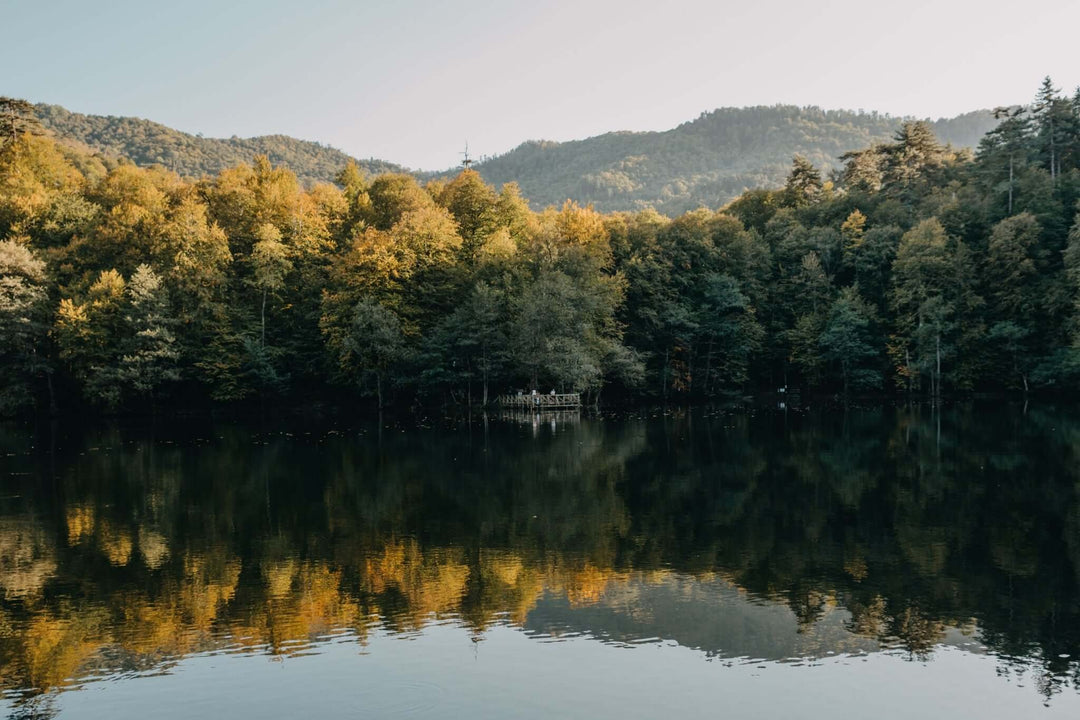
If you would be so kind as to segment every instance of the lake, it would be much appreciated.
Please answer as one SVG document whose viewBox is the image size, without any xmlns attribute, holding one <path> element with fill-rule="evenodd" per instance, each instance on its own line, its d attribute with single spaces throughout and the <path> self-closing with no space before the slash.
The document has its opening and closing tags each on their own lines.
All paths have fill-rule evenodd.
<svg viewBox="0 0 1080 720">
<path fill-rule="evenodd" d="M 368 420 L 276 416 L 259 420 L 187 419 L 0 426 L 0 710 L 14 718 L 330 717 L 533 718 L 749 718 L 1080 717 L 1080 413 L 1070 407 L 990 402 L 832 409 L 759 408 Z"/>
</svg>

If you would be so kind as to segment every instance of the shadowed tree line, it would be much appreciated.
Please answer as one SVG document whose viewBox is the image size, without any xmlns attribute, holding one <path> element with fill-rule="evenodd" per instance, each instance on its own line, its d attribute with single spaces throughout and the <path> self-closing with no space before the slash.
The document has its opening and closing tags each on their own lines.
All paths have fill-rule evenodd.
<svg viewBox="0 0 1080 720">
<path fill-rule="evenodd" d="M 370 396 L 376 405 L 485 404 L 500 392 L 534 388 L 682 402 L 728 396 L 783 385 L 847 395 L 887 392 L 937 395 L 987 391 L 1074 391 L 1078 389 L 1077 321 L 1080 292 L 1080 96 L 1063 97 L 1047 79 L 1031 106 L 999 109 L 999 123 L 971 153 L 940 144 L 927 123 L 906 122 L 891 141 L 845 153 L 829 176 L 797 155 L 783 188 L 748 191 L 720 211 L 698 209 L 670 219 L 653 211 L 605 214 L 571 203 L 534 213 L 512 182 L 496 190 L 471 171 L 423 185 L 403 173 L 369 177 L 351 163 L 330 183 L 305 188 L 293 173 L 262 158 L 192 183 L 163 168 L 120 165 L 42 137 L 24 103 L 4 98 L 0 121 L 0 411 L 85 404 L 109 410 L 143 410 L 164 405 Z"/>
</svg>

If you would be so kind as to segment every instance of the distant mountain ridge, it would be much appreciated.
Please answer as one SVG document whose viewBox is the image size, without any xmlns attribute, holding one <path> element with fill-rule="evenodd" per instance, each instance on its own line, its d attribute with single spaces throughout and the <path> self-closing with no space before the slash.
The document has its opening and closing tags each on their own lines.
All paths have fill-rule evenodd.
<svg viewBox="0 0 1080 720">
<path fill-rule="evenodd" d="M 634 210 L 650 206 L 671 216 L 699 206 L 718 207 L 750 188 L 782 185 L 794 154 L 801 154 L 825 171 L 837 167 L 841 153 L 890 140 L 905 119 L 876 113 L 778 105 L 713 110 L 667 131 L 647 132 L 620 131 L 568 142 L 529 141 L 508 152 L 475 164 L 483 179 L 495 185 L 516 181 L 535 208 L 558 204 L 570 199 L 605 211 Z M 140 165 L 161 164 L 188 178 L 210 175 L 264 153 L 273 163 L 288 166 L 306 184 L 331 181 L 352 157 L 335 148 L 282 135 L 226 139 L 202 138 L 144 119 L 76 114 L 57 105 L 36 105 L 40 122 L 58 137 Z M 941 141 L 959 147 L 973 147 L 996 123 L 989 110 L 980 110 L 930 123 Z M 413 172 L 390 161 L 355 159 L 368 173 L 409 172 L 423 179 L 452 173 Z"/>
<path fill-rule="evenodd" d="M 592 204 L 602 211 L 631 210 L 651 206 L 671 216 L 700 206 L 719 207 L 748 189 L 780 186 L 790 169 L 792 156 L 798 152 L 824 171 L 838 167 L 841 154 L 891 139 L 906 118 L 870 113 L 780 105 L 744 108 L 724 108 L 704 113 L 697 119 L 663 132 L 615 132 L 569 143 L 528 142 L 503 155 L 480 162 L 476 168 L 490 184 L 518 181 L 524 194 L 536 207 L 561 203 L 568 198 Z M 930 123 L 940 141 L 959 147 L 972 147 L 997 123 L 990 111 L 980 110 Z"/>
<path fill-rule="evenodd" d="M 249 138 L 206 138 L 179 131 L 152 121 L 130 117 L 88 115 L 72 112 L 58 105 L 39 104 L 35 106 L 37 116 L 43 126 L 59 138 L 75 142 L 108 156 L 127 159 L 140 166 L 159 164 L 175 171 L 183 177 L 194 178 L 215 174 L 228 167 L 251 162 L 256 155 L 267 155 L 273 164 L 288 166 L 303 183 L 331 182 L 351 158 L 369 173 L 408 172 L 403 166 L 375 159 L 362 160 L 354 158 L 342 151 L 316 142 L 300 140 L 284 135 L 272 135 Z"/>
</svg>

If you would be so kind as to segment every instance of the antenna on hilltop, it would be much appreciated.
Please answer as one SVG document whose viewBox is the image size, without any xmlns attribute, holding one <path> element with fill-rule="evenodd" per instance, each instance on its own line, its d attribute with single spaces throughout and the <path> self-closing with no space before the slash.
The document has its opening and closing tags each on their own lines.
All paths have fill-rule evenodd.
<svg viewBox="0 0 1080 720">
<path fill-rule="evenodd" d="M 463 157 L 462 163 L 461 164 L 464 169 L 469 169 L 474 162 L 469 156 L 468 145 L 466 140 L 464 152 L 460 153 Z"/>
</svg>

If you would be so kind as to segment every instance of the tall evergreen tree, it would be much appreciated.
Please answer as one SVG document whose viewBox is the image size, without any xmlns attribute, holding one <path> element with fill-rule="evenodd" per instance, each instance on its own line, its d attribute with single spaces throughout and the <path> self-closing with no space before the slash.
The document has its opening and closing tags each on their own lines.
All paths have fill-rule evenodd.
<svg viewBox="0 0 1080 720">
<path fill-rule="evenodd" d="M 0 143 L 14 143 L 20 134 L 43 134 L 40 122 L 34 114 L 34 107 L 29 101 L 4 96 L 0 96 Z"/>
<path fill-rule="evenodd" d="M 1042 165 L 1048 169 L 1053 185 L 1061 173 L 1061 162 L 1064 145 L 1062 135 L 1070 124 L 1071 108 L 1068 101 L 1060 97 L 1060 90 L 1054 87 L 1050 77 L 1045 77 L 1032 106 L 1031 115 L 1036 135 L 1038 157 Z"/>
<path fill-rule="evenodd" d="M 1018 173 L 1026 167 L 1030 151 L 1030 134 L 1031 124 L 1026 107 L 1001 107 L 994 110 L 994 117 L 999 120 L 998 126 L 987 134 L 980 143 L 978 150 L 978 157 L 983 169 L 984 180 L 993 192 L 1003 190 L 1006 197 L 1006 215 L 1011 215 L 1013 211 Z"/>
<path fill-rule="evenodd" d="M 824 186 L 820 171 L 802 155 L 797 154 L 793 157 L 792 165 L 784 187 L 784 193 L 785 203 L 791 207 L 803 207 L 818 200 L 822 192 Z"/>
</svg>

